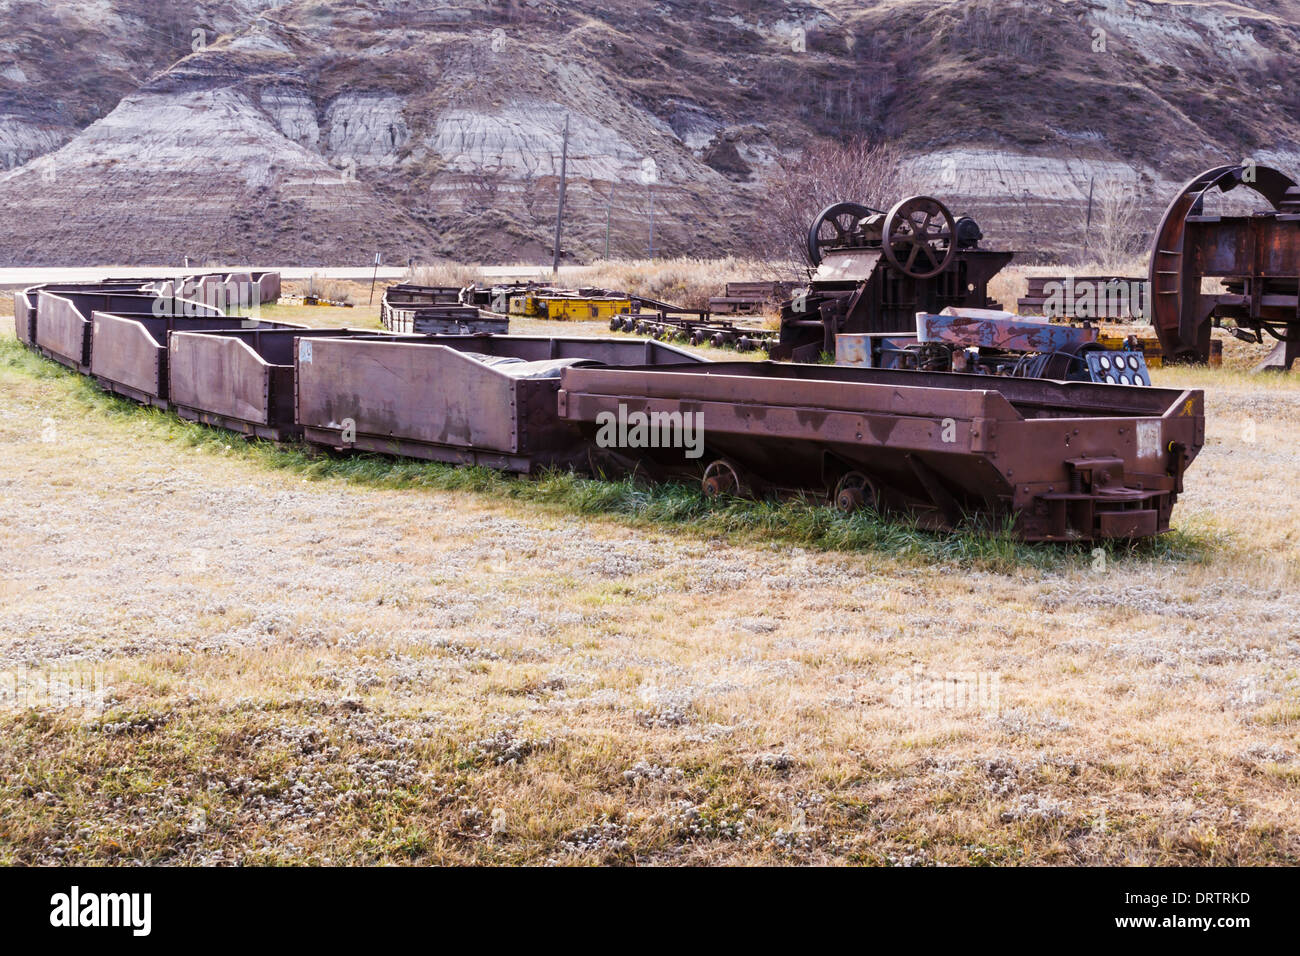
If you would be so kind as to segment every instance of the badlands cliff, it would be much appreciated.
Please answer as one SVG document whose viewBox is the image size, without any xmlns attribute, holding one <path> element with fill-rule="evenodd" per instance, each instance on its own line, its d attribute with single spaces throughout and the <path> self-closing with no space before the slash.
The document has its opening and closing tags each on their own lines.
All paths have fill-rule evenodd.
<svg viewBox="0 0 1300 956">
<path fill-rule="evenodd" d="M 783 2 L 472 0 L 227 0 L 78 0 L 57 4 L 0 0 L 0 198 L 12 228 L 4 264 L 155 263 L 249 260 L 287 264 L 365 262 L 378 250 L 387 260 L 541 261 L 549 257 L 563 122 L 570 126 L 565 256 L 646 255 L 653 237 L 655 253 L 708 255 L 762 251 L 765 176 L 817 139 L 863 136 L 896 144 L 916 185 L 977 216 L 994 242 L 1056 259 L 1077 251 L 1086 194 L 1100 184 L 1153 214 L 1176 185 L 1213 163 L 1251 158 L 1300 174 L 1300 29 L 1293 1 L 1135 3 L 1124 0 L 923 0 Z"/>
</svg>

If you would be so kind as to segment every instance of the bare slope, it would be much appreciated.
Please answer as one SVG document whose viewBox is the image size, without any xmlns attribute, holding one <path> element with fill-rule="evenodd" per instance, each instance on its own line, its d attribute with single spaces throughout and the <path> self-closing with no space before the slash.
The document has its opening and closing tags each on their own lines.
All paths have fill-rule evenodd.
<svg viewBox="0 0 1300 956">
<path fill-rule="evenodd" d="M 312 262 L 360 259 L 381 248 L 389 261 L 445 255 L 474 260 L 542 258 L 549 252 L 563 122 L 570 121 L 568 256 L 631 255 L 648 253 L 652 229 L 655 253 L 751 252 L 761 245 L 763 173 L 816 138 L 863 134 L 895 140 L 906 150 L 921 187 L 979 215 L 1000 243 L 1061 253 L 1075 247 L 1089 182 L 1114 182 L 1155 209 L 1173 187 L 1211 163 L 1248 156 L 1300 172 L 1300 29 L 1283 3 L 975 2 L 669 2 L 650 6 L 619 2 L 484 4 L 467 0 L 353 3 L 292 1 L 277 7 L 256 3 L 225 4 L 228 34 L 139 85 L 108 115 L 93 123 L 96 100 L 57 130 L 84 127 L 52 156 L 54 176 L 32 156 L 63 143 L 63 132 L 27 136 L 22 168 L 0 178 L 0 200 L 25 227 L 3 256 L 8 262 L 79 263 L 116 249 L 140 262 L 159 254 Z M 111 96 L 107 65 L 94 58 L 67 63 L 61 82 Z M 122 246 L 123 227 L 142 239 Z"/>
</svg>

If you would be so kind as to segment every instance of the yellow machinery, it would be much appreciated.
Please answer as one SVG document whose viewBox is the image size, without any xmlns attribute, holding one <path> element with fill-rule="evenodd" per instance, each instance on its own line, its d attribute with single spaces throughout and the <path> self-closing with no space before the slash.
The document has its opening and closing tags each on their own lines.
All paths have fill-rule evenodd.
<svg viewBox="0 0 1300 956">
<path fill-rule="evenodd" d="M 508 311 L 510 315 L 536 317 L 540 315 L 540 298 L 532 293 L 510 295 L 508 302 Z"/>
<path fill-rule="evenodd" d="M 631 311 L 631 300 L 626 298 L 604 297 L 535 296 L 539 304 L 536 314 L 540 317 L 561 321 L 599 321 L 607 324 L 614 316 Z"/>
<path fill-rule="evenodd" d="M 1155 337 L 1128 336 L 1106 332 L 1102 332 L 1098 334 L 1097 343 L 1111 350 L 1117 350 L 1132 346 L 1128 342 L 1128 338 L 1136 338 L 1136 344 L 1140 346 L 1145 358 L 1148 368 L 1162 368 L 1163 353 L 1159 341 Z"/>
</svg>

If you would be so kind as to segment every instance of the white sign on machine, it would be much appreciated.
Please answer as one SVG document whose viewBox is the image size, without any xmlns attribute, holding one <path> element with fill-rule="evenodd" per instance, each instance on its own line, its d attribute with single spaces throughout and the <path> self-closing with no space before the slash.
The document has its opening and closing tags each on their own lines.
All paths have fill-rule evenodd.
<svg viewBox="0 0 1300 956">
<path fill-rule="evenodd" d="M 1142 459 L 1158 459 L 1161 455 L 1163 447 L 1162 436 L 1162 424 L 1160 419 L 1151 419 L 1149 420 L 1138 420 L 1136 429 L 1137 458 Z"/>
</svg>

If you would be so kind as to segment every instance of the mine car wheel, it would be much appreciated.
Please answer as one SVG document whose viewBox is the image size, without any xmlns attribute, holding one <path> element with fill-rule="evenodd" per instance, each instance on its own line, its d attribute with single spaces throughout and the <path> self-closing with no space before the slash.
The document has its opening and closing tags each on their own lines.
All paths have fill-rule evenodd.
<svg viewBox="0 0 1300 956">
<path fill-rule="evenodd" d="M 866 507 L 878 510 L 880 499 L 879 489 L 869 477 L 860 472 L 853 471 L 844 475 L 837 484 L 833 499 L 835 507 L 841 512 L 851 513 Z"/>
<path fill-rule="evenodd" d="M 883 245 L 885 256 L 892 265 L 912 278 L 923 279 L 937 275 L 947 268 L 956 254 L 956 228 L 953 216 L 943 203 L 926 196 L 913 196 L 900 201 L 889 210 L 883 226 Z"/>
<path fill-rule="evenodd" d="M 821 263 L 824 248 L 847 247 L 853 245 L 853 234 L 861 220 L 878 211 L 855 202 L 839 202 L 826 207 L 814 220 L 807 236 L 807 252 L 811 265 L 816 266 Z"/>
<path fill-rule="evenodd" d="M 717 498 L 725 495 L 734 496 L 742 496 L 744 492 L 739 470 L 732 462 L 726 459 L 713 460 L 706 468 L 702 481 L 702 491 L 707 498 Z"/>
</svg>

